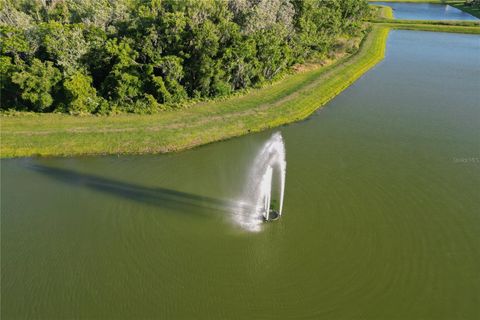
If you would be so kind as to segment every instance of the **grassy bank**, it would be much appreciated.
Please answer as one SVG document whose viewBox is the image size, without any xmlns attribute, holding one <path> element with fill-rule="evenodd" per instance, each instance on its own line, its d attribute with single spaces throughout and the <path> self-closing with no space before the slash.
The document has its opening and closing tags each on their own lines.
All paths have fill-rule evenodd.
<svg viewBox="0 0 480 320">
<path fill-rule="evenodd" d="M 375 22 L 375 20 L 394 19 L 393 11 L 392 7 L 383 5 L 373 5 L 374 6 L 371 6 L 377 10 L 373 12 L 374 19 L 370 19 L 370 21 Z"/>
<path fill-rule="evenodd" d="M 163 153 L 191 148 L 196 146 L 274 127 L 303 119 L 337 95 L 383 58 L 389 29 L 398 29 L 449 32 L 480 34 L 479 22 L 463 21 L 442 21 L 394 20 L 391 7 L 380 7 L 374 20 L 370 20 L 374 26 L 362 43 L 358 52 L 340 59 L 335 63 L 325 67 L 316 67 L 291 75 L 280 81 L 260 89 L 252 90 L 246 94 L 222 100 L 198 103 L 187 109 L 164 112 L 152 115 L 123 114 L 111 116 L 74 116 L 63 114 L 45 114 L 23 113 L 10 116 L 5 114 L 0 116 L 1 124 L 1 135 L 0 154 L 2 158 L 10 157 L 43 156 L 63 156 L 89 154 L 124 154 Z"/>
<path fill-rule="evenodd" d="M 380 23 L 389 23 L 394 24 L 392 23 L 403 24 L 415 24 L 436 25 L 451 26 L 474 27 L 480 27 L 480 21 L 468 21 L 446 20 L 415 20 L 395 19 L 374 19 L 369 22 Z"/>
<path fill-rule="evenodd" d="M 45 156 L 95 154 L 161 153 L 186 149 L 203 144 L 262 130 L 304 119 L 347 87 L 384 57 L 388 28 L 376 25 L 362 43 L 358 52 L 351 56 L 343 58 L 330 66 L 294 74 L 279 82 L 267 87 L 252 91 L 246 95 L 219 101 L 201 103 L 185 110 L 167 112 L 153 115 L 135 115 L 127 114 L 106 117 L 90 116 L 80 117 L 58 114 L 29 114 L 1 117 L 1 157 L 17 157 L 39 155 Z"/>
<path fill-rule="evenodd" d="M 394 29 L 411 30 L 441 32 L 457 33 L 474 34 L 480 34 L 480 27 L 453 26 L 432 24 L 425 24 L 403 23 L 390 23 L 387 22 L 383 23 L 378 23 L 378 25 Z"/>
<path fill-rule="evenodd" d="M 418 20 L 407 20 L 385 19 L 379 19 L 370 21 L 382 26 L 387 27 L 394 29 L 413 30 L 425 31 L 442 32 L 459 33 L 476 34 L 480 34 L 480 22 L 464 21 L 440 21 Z"/>
</svg>

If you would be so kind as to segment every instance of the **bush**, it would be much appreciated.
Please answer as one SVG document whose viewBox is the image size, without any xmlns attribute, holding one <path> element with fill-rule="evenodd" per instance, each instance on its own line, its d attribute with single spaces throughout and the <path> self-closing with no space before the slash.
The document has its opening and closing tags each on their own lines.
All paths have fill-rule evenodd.
<svg viewBox="0 0 480 320">
<path fill-rule="evenodd" d="M 52 93 L 61 79 L 61 74 L 59 70 L 53 66 L 52 61 L 47 61 L 43 62 L 36 58 L 34 58 L 31 66 L 30 66 L 19 72 L 14 72 L 12 76 L 12 81 L 20 87 L 21 91 L 21 98 L 26 102 L 30 104 L 32 111 L 37 111 L 42 112 L 51 110 L 49 108 L 53 103 Z"/>
<path fill-rule="evenodd" d="M 95 111 L 99 105 L 99 100 L 95 88 L 92 87 L 92 78 L 77 70 L 73 75 L 70 76 L 64 81 L 63 86 L 65 91 L 67 103 L 66 111 L 73 113 L 91 113 Z"/>
</svg>

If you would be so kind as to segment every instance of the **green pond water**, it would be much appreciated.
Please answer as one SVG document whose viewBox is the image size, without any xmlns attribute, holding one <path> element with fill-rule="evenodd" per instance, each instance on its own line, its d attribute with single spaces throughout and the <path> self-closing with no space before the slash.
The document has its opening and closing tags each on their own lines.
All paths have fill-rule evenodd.
<svg viewBox="0 0 480 320">
<path fill-rule="evenodd" d="M 271 131 L 250 135 L 176 154 L 165 155 L 11 159 L 1 161 L 1 319 L 41 318 L 46 319 L 123 319 L 478 319 L 480 306 L 480 36 L 404 31 L 392 31 L 389 36 L 386 59 L 308 120 Z M 252 232 L 237 225 L 228 204 L 240 196 L 253 160 L 264 142 L 277 130 L 283 135 L 287 154 L 287 172 L 284 211 L 280 220 L 261 224 L 261 230 Z"/>
</svg>

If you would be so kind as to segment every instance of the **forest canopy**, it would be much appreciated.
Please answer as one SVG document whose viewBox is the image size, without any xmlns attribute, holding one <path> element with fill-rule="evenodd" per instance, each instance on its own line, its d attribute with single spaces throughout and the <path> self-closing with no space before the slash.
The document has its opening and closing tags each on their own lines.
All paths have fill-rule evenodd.
<svg viewBox="0 0 480 320">
<path fill-rule="evenodd" d="M 295 64 L 316 56 L 324 56 L 332 50 L 340 37 L 352 37 L 358 35 L 362 21 L 369 12 L 367 0 L 122 0 L 0 0 L 0 27 L 1 41 L 0 72 L 1 108 L 23 111 L 49 112 L 90 113 L 131 112 L 146 113 L 173 108 L 190 99 L 224 96 L 241 89 L 257 86 L 282 74 Z"/>
</svg>

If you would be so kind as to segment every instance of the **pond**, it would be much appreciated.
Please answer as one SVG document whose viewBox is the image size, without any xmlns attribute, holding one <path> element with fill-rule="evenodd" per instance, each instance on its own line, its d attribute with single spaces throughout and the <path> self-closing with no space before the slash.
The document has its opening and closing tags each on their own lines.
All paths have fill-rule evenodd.
<svg viewBox="0 0 480 320">
<path fill-rule="evenodd" d="M 375 5 L 381 5 L 393 7 L 394 18 L 398 19 L 425 20 L 479 20 L 479 19 L 463 11 L 448 5 L 442 4 L 420 3 L 385 2 L 371 2 Z"/>
<path fill-rule="evenodd" d="M 54 318 L 261 319 L 268 318 L 359 319 L 474 319 L 479 314 L 480 224 L 478 191 L 480 187 L 480 107 L 479 103 L 480 43 L 479 36 L 409 31 L 391 31 L 385 60 L 307 120 L 273 130 L 208 145 L 181 153 L 164 155 L 10 159 L 1 161 L 2 186 L 1 219 L 2 318 Z M 283 215 L 279 220 L 262 224 L 260 230 L 247 230 L 237 223 L 228 203 L 239 198 L 254 158 L 265 141 L 277 130 L 283 135 L 286 147 L 287 169 Z"/>
</svg>

